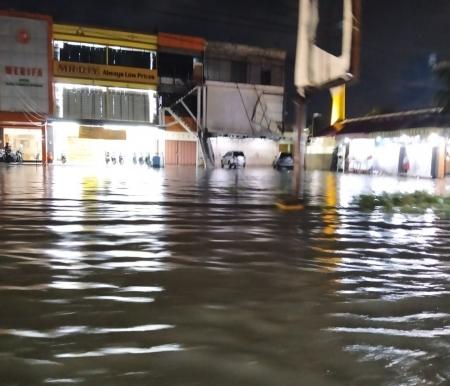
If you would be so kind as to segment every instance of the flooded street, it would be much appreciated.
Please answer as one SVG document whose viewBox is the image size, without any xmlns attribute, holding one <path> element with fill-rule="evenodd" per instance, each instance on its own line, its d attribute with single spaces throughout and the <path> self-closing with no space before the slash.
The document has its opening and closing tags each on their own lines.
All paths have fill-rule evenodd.
<svg viewBox="0 0 450 386">
<path fill-rule="evenodd" d="M 47 167 L 0 165 L 0 385 L 213 385 L 217 386 L 364 385 L 450 385 L 450 219 L 438 219 L 431 213 L 417 215 L 362 213 L 351 203 L 354 193 L 425 190 L 450 194 L 446 180 L 441 181 L 310 173 L 305 186 L 306 208 L 303 212 L 281 212 L 274 207 L 275 200 L 290 190 L 290 173 L 268 169 L 216 170 L 207 172 L 193 168 L 170 168 L 155 170 L 139 167 L 93 168 L 64 166 Z"/>
</svg>

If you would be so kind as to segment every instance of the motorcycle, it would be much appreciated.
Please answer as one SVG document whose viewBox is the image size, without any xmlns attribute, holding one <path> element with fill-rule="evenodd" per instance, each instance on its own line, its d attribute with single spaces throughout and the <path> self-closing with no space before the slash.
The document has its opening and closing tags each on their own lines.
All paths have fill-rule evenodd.
<svg viewBox="0 0 450 386">
<path fill-rule="evenodd" d="M 16 161 L 14 162 L 21 163 L 23 162 L 23 155 L 21 150 L 17 150 L 16 153 Z"/>
<path fill-rule="evenodd" d="M 139 164 L 142 165 L 144 164 L 144 158 L 142 154 L 140 154 L 139 159 Z"/>
<path fill-rule="evenodd" d="M 111 160 L 110 154 L 111 153 L 107 152 L 105 154 L 105 161 L 107 165 L 108 165 Z"/>
<path fill-rule="evenodd" d="M 122 165 L 124 164 L 124 159 L 122 155 L 123 154 L 119 154 L 119 164 Z"/>
<path fill-rule="evenodd" d="M 137 162 L 137 157 L 135 152 L 133 155 L 133 164 L 135 164 L 136 166 Z"/>
<path fill-rule="evenodd" d="M 15 152 L 12 151 L 10 147 L 7 148 L 3 149 L 2 149 L 0 153 L 0 160 L 7 163 L 22 163 L 23 161 L 23 155 L 22 153 L 19 149 Z"/>
<path fill-rule="evenodd" d="M 146 165 L 150 167 L 152 163 L 151 162 L 151 158 L 149 154 L 147 154 L 145 158 L 145 163 L 148 164 Z"/>
<path fill-rule="evenodd" d="M 114 166 L 117 162 L 117 160 L 115 154 L 112 154 L 111 157 L 111 161 Z"/>
</svg>

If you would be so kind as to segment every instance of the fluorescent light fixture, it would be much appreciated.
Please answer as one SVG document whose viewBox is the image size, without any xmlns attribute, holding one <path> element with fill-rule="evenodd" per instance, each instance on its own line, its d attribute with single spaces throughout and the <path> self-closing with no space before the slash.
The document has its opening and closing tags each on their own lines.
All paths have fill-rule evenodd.
<svg viewBox="0 0 450 386">
<path fill-rule="evenodd" d="M 155 51 L 153 51 L 142 49 L 126 47 L 114 46 L 110 46 L 107 48 L 114 50 L 126 51 L 137 52 L 151 53 Z"/>
<path fill-rule="evenodd" d="M 441 142 L 443 138 L 437 134 L 435 133 L 431 133 L 428 138 L 428 142 L 433 146 L 437 146 Z"/>
<path fill-rule="evenodd" d="M 51 122 L 50 124 L 53 128 L 58 130 L 61 129 L 78 129 L 80 125 L 78 123 L 70 121 L 53 121 L 55 122 Z"/>
<path fill-rule="evenodd" d="M 118 87 L 109 87 L 108 90 L 114 91 L 131 92 L 143 94 L 150 94 L 148 95 L 156 94 L 156 91 L 152 90 L 140 89 L 124 88 Z"/>
<path fill-rule="evenodd" d="M 89 89 L 100 90 L 105 92 L 107 91 L 107 87 L 98 86 L 92 85 L 83 85 L 79 84 L 63 83 L 56 83 L 55 86 L 56 88 L 60 87 L 64 89 Z"/>
<path fill-rule="evenodd" d="M 54 42 L 54 46 L 58 46 L 59 48 L 63 48 L 64 44 L 76 46 L 80 46 L 96 48 L 106 48 L 106 45 L 102 45 L 90 43 L 86 43 L 76 42 L 67 41 L 55 40 Z"/>
</svg>

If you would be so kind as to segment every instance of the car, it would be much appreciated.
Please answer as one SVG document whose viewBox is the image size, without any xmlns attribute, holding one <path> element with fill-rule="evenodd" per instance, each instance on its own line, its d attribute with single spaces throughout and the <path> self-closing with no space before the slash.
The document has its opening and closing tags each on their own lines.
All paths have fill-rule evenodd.
<svg viewBox="0 0 450 386">
<path fill-rule="evenodd" d="M 293 153 L 281 152 L 275 157 L 275 159 L 273 162 L 273 168 L 279 170 L 284 168 L 285 169 L 293 169 L 294 163 L 294 162 L 292 154 Z"/>
<path fill-rule="evenodd" d="M 241 167 L 245 168 L 246 164 L 246 159 L 244 153 L 241 151 L 229 151 L 222 157 L 221 162 L 221 167 L 223 168 L 227 165 L 230 169 L 233 168 Z"/>
</svg>

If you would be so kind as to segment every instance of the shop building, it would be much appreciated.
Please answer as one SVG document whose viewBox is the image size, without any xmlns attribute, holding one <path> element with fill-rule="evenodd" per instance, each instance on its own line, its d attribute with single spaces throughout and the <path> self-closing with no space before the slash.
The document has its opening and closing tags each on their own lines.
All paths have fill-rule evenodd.
<svg viewBox="0 0 450 386">
<path fill-rule="evenodd" d="M 163 98 L 163 108 L 166 127 L 174 126 L 191 134 L 189 138 L 198 142 L 197 149 L 197 164 L 202 163 L 211 166 L 219 166 L 222 155 L 231 150 L 241 150 L 247 155 L 248 165 L 270 165 L 280 148 L 279 140 L 283 137 L 283 109 L 285 52 L 241 45 L 217 42 L 206 42 L 203 51 L 199 50 L 189 59 L 190 66 L 186 66 L 191 72 L 185 71 L 182 79 L 190 79 L 190 82 L 180 81 L 178 85 L 189 84 L 184 94 L 172 92 L 170 97 Z M 290 145 L 283 143 L 283 148 Z"/>
<path fill-rule="evenodd" d="M 46 161 L 46 123 L 53 110 L 52 73 L 52 52 L 51 41 L 52 21 L 50 17 L 41 15 L 0 11 L 1 38 L 0 53 L 0 146 L 4 147 L 8 143 L 12 150 L 22 152 L 24 161 Z"/>
<path fill-rule="evenodd" d="M 206 42 L 203 38 L 165 33 L 158 33 L 159 80 L 158 91 L 161 106 L 160 115 L 161 126 L 165 128 L 165 165 L 171 165 L 186 166 L 199 165 L 203 162 L 200 158 L 201 150 L 199 135 L 203 126 L 201 109 L 203 105 L 201 97 L 204 85 L 203 67 Z"/>
<path fill-rule="evenodd" d="M 164 147 L 164 133 L 158 128 L 157 87 L 158 82 L 157 63 L 157 36 L 72 25 L 54 24 L 53 33 L 53 58 L 55 105 L 55 112 L 48 126 L 48 143 L 49 153 L 55 162 L 64 158 L 71 163 L 88 163 L 99 162 L 104 163 L 106 154 L 122 155 L 126 162 L 130 162 L 134 155 L 162 155 Z"/>
<path fill-rule="evenodd" d="M 424 109 L 418 110 L 345 120 L 321 133 L 323 136 L 312 139 L 307 156 L 307 163 L 313 153 L 321 154 L 324 162 L 315 168 L 333 170 L 343 172 L 377 174 L 397 175 L 430 178 L 442 178 L 450 173 L 450 116 L 442 113 L 441 109 Z"/>
<path fill-rule="evenodd" d="M 242 150 L 246 155 L 248 166 L 270 166 L 279 150 L 285 150 L 285 146 L 281 145 L 280 140 L 284 135 L 283 107 L 284 103 L 284 75 L 286 53 L 281 50 L 219 42 L 208 42 L 205 58 L 205 84 L 207 93 L 206 100 L 206 125 L 213 136 L 212 141 L 217 165 L 224 154 L 231 150 Z"/>
<path fill-rule="evenodd" d="M 284 52 L 228 43 L 208 42 L 201 38 L 163 33 L 152 35 L 75 25 L 53 24 L 50 19 L 44 16 L 1 13 L 5 23 L 17 23 L 7 30 L 11 31 L 10 42 L 2 46 L 0 50 L 2 92 L 7 94 L 0 99 L 0 141 L 22 149 L 25 160 L 78 163 L 104 163 L 106 154 L 121 156 L 128 162 L 136 155 L 160 156 L 168 165 L 217 165 L 223 153 L 233 148 L 245 151 L 252 165 L 269 165 L 277 152 L 290 147 L 288 139 L 282 145 L 279 141 L 283 136 Z M 18 45 L 30 48 L 30 53 L 16 61 L 11 60 Z M 40 31 L 33 23 L 42 23 Z"/>
</svg>

